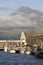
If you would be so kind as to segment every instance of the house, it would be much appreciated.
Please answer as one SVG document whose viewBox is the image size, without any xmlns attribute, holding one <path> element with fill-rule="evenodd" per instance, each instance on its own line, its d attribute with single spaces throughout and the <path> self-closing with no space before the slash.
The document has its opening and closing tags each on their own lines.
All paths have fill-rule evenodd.
<svg viewBox="0 0 43 65">
<path fill-rule="evenodd" d="M 41 40 L 43 40 L 43 34 L 39 33 L 31 32 L 22 32 L 21 35 L 20 40 L 24 40 L 24 44 L 23 42 L 24 45 L 33 46 L 36 44 L 37 47 L 41 45 L 40 39 Z"/>
<path fill-rule="evenodd" d="M 21 35 L 20 40 L 24 40 L 25 42 L 25 44 L 31 44 L 32 36 L 33 38 L 33 33 L 28 32 L 30 33 L 26 32 L 22 32 Z"/>
</svg>

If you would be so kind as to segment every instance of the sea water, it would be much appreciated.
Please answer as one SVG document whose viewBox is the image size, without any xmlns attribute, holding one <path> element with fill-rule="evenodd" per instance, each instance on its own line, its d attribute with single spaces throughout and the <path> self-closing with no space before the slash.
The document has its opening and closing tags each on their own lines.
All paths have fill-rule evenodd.
<svg viewBox="0 0 43 65">
<path fill-rule="evenodd" d="M 43 65 L 43 59 L 41 59 L 31 55 L 20 54 L 16 54 L 7 52 L 0 51 L 0 65 Z"/>
</svg>

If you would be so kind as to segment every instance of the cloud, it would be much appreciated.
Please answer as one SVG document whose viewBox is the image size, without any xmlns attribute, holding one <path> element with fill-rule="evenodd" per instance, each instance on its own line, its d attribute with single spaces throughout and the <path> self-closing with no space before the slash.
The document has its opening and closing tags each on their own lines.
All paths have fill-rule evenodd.
<svg viewBox="0 0 43 65">
<path fill-rule="evenodd" d="M 0 10 L 3 10 L 1 11 L 6 10 L 12 10 L 9 8 L 0 6 Z"/>
<path fill-rule="evenodd" d="M 25 17 L 21 15 L 17 15 L 13 16 L 0 16 L 0 27 L 25 27 L 29 26 L 33 27 L 37 25 L 37 22 L 35 21 L 33 22 Z"/>
</svg>

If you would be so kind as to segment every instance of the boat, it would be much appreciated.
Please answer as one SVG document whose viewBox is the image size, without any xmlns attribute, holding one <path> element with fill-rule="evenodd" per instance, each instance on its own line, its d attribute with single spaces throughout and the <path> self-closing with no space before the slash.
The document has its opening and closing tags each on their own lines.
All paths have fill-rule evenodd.
<svg viewBox="0 0 43 65">
<path fill-rule="evenodd" d="M 43 58 L 43 51 L 37 51 L 39 52 L 35 55 L 38 56 L 36 57 Z"/>
<path fill-rule="evenodd" d="M 22 50 L 20 52 L 21 54 L 25 54 L 23 53 L 26 51 Z"/>
<path fill-rule="evenodd" d="M 24 53 L 30 55 L 31 52 L 29 51 L 27 51 Z"/>
<path fill-rule="evenodd" d="M 4 52 L 7 52 L 8 51 L 6 46 L 5 48 L 4 46 Z"/>
<path fill-rule="evenodd" d="M 10 50 L 10 53 L 15 53 L 15 50 Z"/>
</svg>

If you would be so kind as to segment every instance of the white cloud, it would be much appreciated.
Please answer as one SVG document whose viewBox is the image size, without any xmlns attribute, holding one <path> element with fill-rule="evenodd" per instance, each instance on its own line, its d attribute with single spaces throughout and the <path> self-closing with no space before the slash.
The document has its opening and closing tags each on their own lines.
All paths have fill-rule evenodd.
<svg viewBox="0 0 43 65">
<path fill-rule="evenodd" d="M 15 15 L 17 16 L 0 16 L 0 27 L 15 27 L 26 26 L 26 27 L 29 26 L 33 27 L 37 25 L 36 21 L 32 22 L 32 21 L 20 15 Z"/>
</svg>

